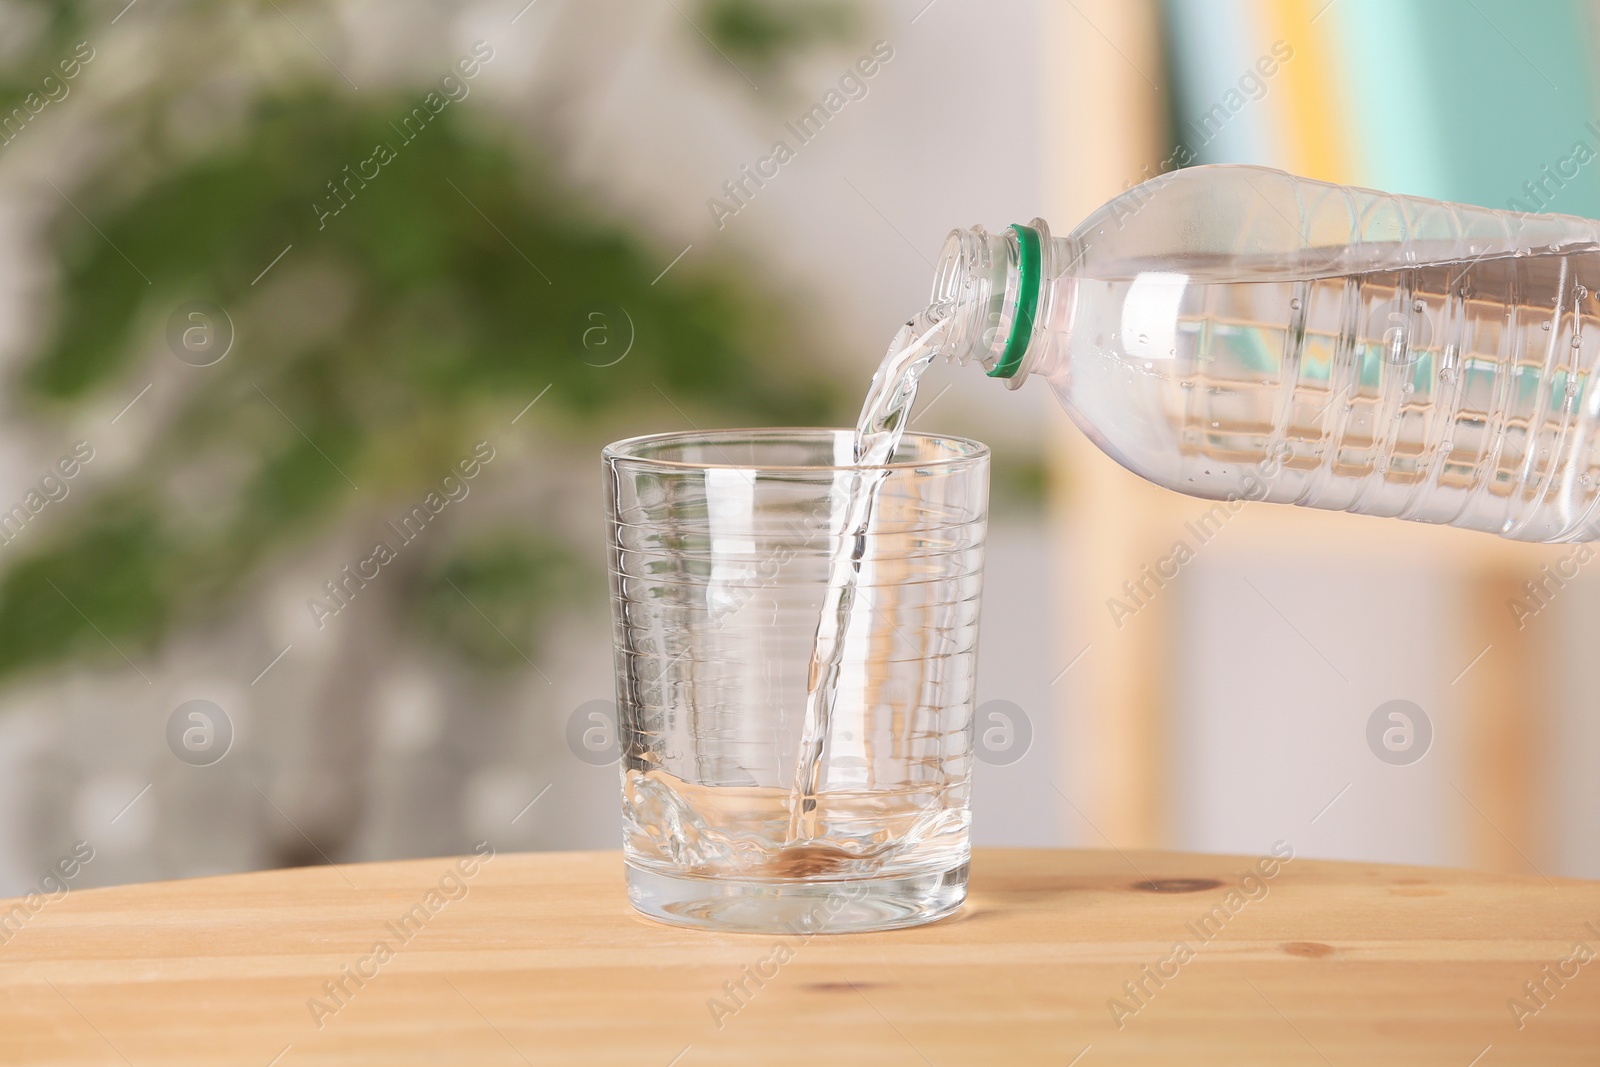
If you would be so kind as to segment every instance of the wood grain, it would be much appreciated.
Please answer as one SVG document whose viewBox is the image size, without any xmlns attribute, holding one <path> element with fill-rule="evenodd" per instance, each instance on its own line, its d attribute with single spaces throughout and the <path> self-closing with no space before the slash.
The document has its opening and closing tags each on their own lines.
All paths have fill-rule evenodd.
<svg viewBox="0 0 1600 1067">
<path fill-rule="evenodd" d="M 1600 883 L 1295 859 L 1241 887 L 1256 859 L 1139 852 L 979 850 L 973 864 L 973 897 L 961 916 L 924 928 L 879 934 L 811 938 L 710 934 L 659 926 L 630 911 L 618 853 L 499 854 L 465 875 L 448 859 L 293 870 L 74 892 L 33 912 L 0 948 L 0 1063 L 39 1065 L 199 1065 L 624 1064 L 636 1067 L 769 1064 L 986 1065 L 1219 1064 L 1591 1065 L 1600 1060 L 1600 959 L 1556 984 L 1540 975 L 1583 942 L 1600 953 Z M 331 1014 L 308 1007 L 380 941 L 398 946 Z M 1519 1029 L 1507 1002 L 1543 979 L 1550 992 Z M 1142 970 L 1170 958 L 1178 941 L 1194 953 L 1157 986 Z M 403 945 L 391 926 L 420 903 Z M 1131 1000 L 1123 983 L 1142 981 L 1150 995 Z M 743 981 L 750 993 L 733 1001 L 723 984 Z M 1112 998 L 1138 1011 L 1113 1021 Z"/>
</svg>

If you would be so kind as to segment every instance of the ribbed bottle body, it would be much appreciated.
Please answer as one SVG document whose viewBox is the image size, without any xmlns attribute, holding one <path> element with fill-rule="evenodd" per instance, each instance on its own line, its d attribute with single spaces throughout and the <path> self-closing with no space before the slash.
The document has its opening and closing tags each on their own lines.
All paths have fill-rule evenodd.
<svg viewBox="0 0 1600 1067">
<path fill-rule="evenodd" d="M 1255 167 L 1194 168 L 1140 186 L 1098 210 L 1069 236 L 1048 241 L 1045 286 L 1028 372 L 1046 377 L 1073 418 L 1114 458 L 1145 478 L 1179 491 L 1210 498 L 1243 497 L 1461 526 L 1534 542 L 1600 538 L 1600 456 L 1596 450 L 1600 403 L 1592 378 L 1600 352 L 1600 224 L 1566 216 L 1524 215 L 1352 189 Z"/>
</svg>

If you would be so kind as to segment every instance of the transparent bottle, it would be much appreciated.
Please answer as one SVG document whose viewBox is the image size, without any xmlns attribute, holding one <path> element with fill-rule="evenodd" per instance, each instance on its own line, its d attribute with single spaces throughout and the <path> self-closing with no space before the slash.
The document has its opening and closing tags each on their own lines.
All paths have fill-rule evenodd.
<svg viewBox="0 0 1600 1067">
<path fill-rule="evenodd" d="M 1051 236 L 1043 219 L 993 235 L 979 228 L 950 234 L 936 276 L 932 302 L 953 318 L 945 351 L 1017 386 L 1030 377 L 1044 378 L 1079 427 L 1124 467 L 1159 485 L 1207 499 L 1247 498 L 1454 525 L 1536 543 L 1600 539 L 1600 455 L 1596 455 L 1600 396 L 1594 382 L 1600 330 L 1600 223 L 1575 217 L 1493 210 L 1335 185 L 1254 166 L 1205 166 L 1157 177 L 1106 203 L 1066 236 Z"/>
</svg>

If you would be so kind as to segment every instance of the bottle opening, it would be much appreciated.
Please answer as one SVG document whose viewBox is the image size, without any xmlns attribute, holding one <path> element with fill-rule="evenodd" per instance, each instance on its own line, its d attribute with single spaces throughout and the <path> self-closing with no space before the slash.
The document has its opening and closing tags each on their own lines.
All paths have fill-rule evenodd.
<svg viewBox="0 0 1600 1067">
<path fill-rule="evenodd" d="M 963 364 L 976 361 L 990 376 L 1004 379 L 1014 388 L 1026 376 L 1029 351 L 1040 309 L 1045 236 L 1037 219 L 1031 226 L 1015 225 L 997 234 L 979 227 L 951 232 L 940 255 L 930 303 L 952 322 L 943 350 L 950 360 Z"/>
</svg>

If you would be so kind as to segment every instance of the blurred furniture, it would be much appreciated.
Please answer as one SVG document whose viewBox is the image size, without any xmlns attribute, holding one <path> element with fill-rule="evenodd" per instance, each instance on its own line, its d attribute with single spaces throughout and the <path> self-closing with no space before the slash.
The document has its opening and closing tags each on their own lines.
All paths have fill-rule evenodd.
<svg viewBox="0 0 1600 1067">
<path fill-rule="evenodd" d="M 1225 159 L 1269 165 L 1324 180 L 1361 184 L 1365 175 L 1353 160 L 1383 146 L 1350 142 L 1379 135 L 1369 112 L 1413 132 L 1402 161 L 1384 158 L 1385 174 L 1405 185 L 1475 158 L 1468 142 L 1439 144 L 1417 134 L 1418 119 L 1387 90 L 1370 100 L 1361 95 L 1360 57 L 1340 48 L 1338 19 L 1379 17 L 1369 3 L 1330 12 L 1326 0 L 1272 0 L 1219 7 L 1178 2 L 1086 0 L 1046 8 L 1044 46 L 1049 53 L 1042 132 L 1050 148 L 1051 218 L 1065 229 L 1129 186 L 1159 174 L 1177 141 L 1204 148 L 1207 134 L 1168 118 L 1169 103 L 1182 96 L 1181 66 L 1206 67 L 1204 82 L 1227 88 L 1276 40 L 1291 43 L 1293 59 L 1280 65 L 1263 91 L 1228 119 Z M 1173 812 L 1193 798 L 1172 795 L 1180 717 L 1189 713 L 1173 682 L 1183 627 L 1200 625 L 1196 604 L 1184 604 L 1181 587 L 1153 598 L 1126 627 L 1112 627 L 1106 604 L 1148 565 L 1170 553 L 1186 522 L 1210 505 L 1156 488 L 1121 468 L 1068 427 L 1053 448 L 1053 522 L 1064 556 L 1055 599 L 1060 617 L 1058 712 L 1072 725 L 1056 758 L 1065 769 L 1066 824 L 1087 827 L 1077 839 L 1123 847 L 1174 846 Z M 1525 583 L 1569 549 L 1502 542 L 1482 535 L 1250 503 L 1206 552 L 1208 560 L 1237 565 L 1268 554 L 1299 560 L 1309 569 L 1374 559 L 1448 570 L 1454 602 L 1438 609 L 1449 652 L 1436 669 L 1450 706 L 1432 708 L 1439 724 L 1460 722 L 1460 741 L 1445 755 L 1462 798 L 1442 788 L 1433 800 L 1450 806 L 1454 854 L 1475 866 L 1506 871 L 1535 871 L 1551 848 L 1549 798 L 1540 796 L 1542 747 L 1551 735 L 1551 635 L 1521 632 L 1507 603 L 1526 596 Z M 1351 617 L 1382 605 L 1331 605 Z M 1445 46 L 1419 38 L 1408 42 L 1419 53 Z"/>
<path fill-rule="evenodd" d="M 660 926 L 631 912 L 618 853 L 543 853 L 310 868 L 73 892 L 38 909 L 0 947 L 0 1062 L 52 1067 L 94 1064 L 237 1065 L 574 1064 L 693 1067 L 700 1064 L 1239 1064 L 1392 1063 L 1415 1067 L 1487 1064 L 1592 1064 L 1600 1041 L 1600 980 L 1546 978 L 1583 943 L 1600 952 L 1600 884 L 1439 869 L 1148 852 L 981 850 L 974 856 L 972 899 L 956 918 L 913 930 L 849 936 L 719 935 Z M 1519 1031 L 1506 1005 L 1521 997 L 1530 1010 Z M 1528 980 L 1547 987 L 1537 1003 L 1524 990 Z"/>
</svg>

